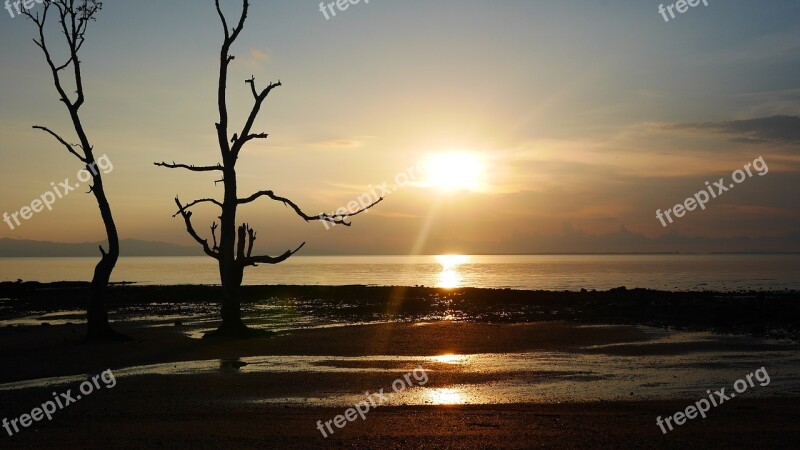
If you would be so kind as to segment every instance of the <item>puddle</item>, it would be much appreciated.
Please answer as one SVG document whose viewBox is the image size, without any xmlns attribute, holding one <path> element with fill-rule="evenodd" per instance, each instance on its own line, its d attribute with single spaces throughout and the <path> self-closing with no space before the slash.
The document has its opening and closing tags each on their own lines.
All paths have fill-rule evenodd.
<svg viewBox="0 0 800 450">
<path fill-rule="evenodd" d="M 258 329 L 263 329 L 278 333 L 286 333 L 294 331 L 303 330 L 324 329 L 337 328 L 353 326 L 378 325 L 392 323 L 398 323 L 398 321 L 377 321 L 355 322 L 345 322 L 347 321 L 323 324 L 318 324 L 318 319 L 313 322 L 309 322 L 305 325 L 299 325 L 296 323 L 289 325 L 277 326 L 254 325 L 248 321 L 248 325 Z M 201 328 L 191 328 L 183 331 L 184 335 L 193 339 L 202 339 L 206 333 L 215 330 L 218 323 L 218 319 L 212 319 L 205 322 L 214 325 Z M 188 327 L 200 325 L 199 321 L 195 322 L 183 323 Z"/>
<path fill-rule="evenodd" d="M 396 394 L 390 387 L 394 377 L 388 374 L 384 390 L 388 394 L 383 405 L 446 405 L 573 402 L 580 401 L 649 400 L 705 397 L 705 390 L 725 387 L 730 391 L 734 382 L 764 366 L 770 376 L 770 384 L 762 387 L 758 383 L 747 391 L 747 397 L 768 397 L 795 396 L 800 394 L 800 356 L 790 350 L 755 354 L 729 353 L 708 353 L 663 357 L 613 357 L 605 355 L 582 355 L 559 353 L 530 353 L 451 355 L 431 357 L 402 357 L 410 371 L 417 364 L 435 363 L 455 365 L 460 373 L 494 374 L 498 381 L 477 384 L 457 383 L 442 387 L 415 386 Z M 365 400 L 365 393 L 361 392 L 326 392 L 322 395 L 253 399 L 254 403 L 305 405 L 310 406 L 347 406 Z M 328 358 L 328 367 L 317 367 L 326 371 L 341 371 L 338 362 L 344 360 Z M 261 372 L 265 368 L 254 359 L 242 372 Z M 398 361 L 392 357 L 371 357 L 372 361 Z M 435 381 L 437 370 L 426 369 L 430 380 Z M 346 358 L 347 362 L 367 360 L 363 358 Z M 362 368 L 356 371 L 376 371 Z M 378 391 L 380 385 L 368 392 Z"/>
<path fill-rule="evenodd" d="M 39 326 L 45 322 L 51 325 L 81 324 L 86 322 L 86 311 L 72 310 L 74 311 L 63 311 L 41 314 L 32 315 L 5 320 L 0 321 L 0 326 Z"/>
<path fill-rule="evenodd" d="M 333 357 L 329 356 L 264 356 L 225 360 L 218 359 L 160 364 L 114 369 L 116 379 L 154 375 L 187 376 L 225 373 L 243 377 L 274 373 L 295 373 L 352 374 L 354 390 L 350 391 L 310 392 L 302 397 L 274 395 L 267 398 L 244 398 L 243 402 L 314 406 L 349 406 L 365 399 L 365 391 L 376 392 L 382 388 L 392 396 L 386 398 L 385 405 L 433 405 L 488 404 L 687 398 L 703 398 L 707 389 L 732 388 L 733 382 L 764 366 L 770 376 L 770 385 L 762 387 L 758 384 L 746 392 L 748 397 L 800 396 L 800 354 L 795 351 L 769 351 L 765 352 L 701 352 L 681 355 L 625 356 L 552 352 L 496 353 L 462 355 Z M 0 391 L 49 387 L 79 382 L 87 379 L 86 375 L 40 379 L 0 385 Z M 425 368 L 430 381 L 427 386 L 413 386 L 400 393 L 393 393 L 391 387 L 398 374 L 409 372 L 420 365 Z M 377 373 L 386 375 L 385 386 L 363 386 L 359 376 Z M 483 383 L 461 383 L 458 379 L 471 374 L 487 375 L 494 381 Z M 436 379 L 438 374 L 452 382 L 442 386 Z"/>
</svg>

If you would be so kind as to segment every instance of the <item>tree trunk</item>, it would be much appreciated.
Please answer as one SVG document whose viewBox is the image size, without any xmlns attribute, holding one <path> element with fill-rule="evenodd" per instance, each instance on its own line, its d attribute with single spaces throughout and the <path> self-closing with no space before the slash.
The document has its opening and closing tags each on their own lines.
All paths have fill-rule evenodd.
<svg viewBox="0 0 800 450">
<path fill-rule="evenodd" d="M 221 308 L 222 323 L 217 332 L 221 335 L 235 337 L 240 337 L 249 335 L 250 331 L 243 322 L 241 316 L 240 301 L 239 292 L 243 277 L 243 268 L 232 267 L 230 271 L 221 278 L 222 282 L 223 294 Z"/>
<path fill-rule="evenodd" d="M 117 229 L 105 193 L 101 176 L 98 171 L 93 177 L 92 191 L 97 201 L 106 231 L 109 248 L 107 254 L 101 247 L 102 257 L 95 268 L 89 291 L 89 303 L 87 309 L 87 340 L 125 340 L 129 338 L 113 330 L 109 322 L 107 309 L 108 287 L 111 275 L 119 257 L 119 241 Z M 95 163 L 93 155 L 89 152 L 87 160 L 89 164 Z"/>
<path fill-rule="evenodd" d="M 220 276 L 223 292 L 221 307 L 222 324 L 217 330 L 209 335 L 214 335 L 232 337 L 247 337 L 253 332 L 246 327 L 241 318 L 239 291 L 242 282 L 244 268 L 235 260 L 236 232 L 236 210 L 238 205 L 237 192 L 237 183 L 235 169 L 235 160 L 231 161 L 226 161 L 223 180 L 224 186 L 224 198 L 220 222 L 220 253 L 219 266 Z"/>
<path fill-rule="evenodd" d="M 107 280 L 110 274 L 104 257 L 97 265 L 95 269 L 95 274 L 90 285 L 89 292 L 89 302 L 87 310 L 87 338 L 90 340 L 102 340 L 112 338 L 116 334 L 111 327 L 108 319 L 106 299 L 107 295 Z"/>
</svg>

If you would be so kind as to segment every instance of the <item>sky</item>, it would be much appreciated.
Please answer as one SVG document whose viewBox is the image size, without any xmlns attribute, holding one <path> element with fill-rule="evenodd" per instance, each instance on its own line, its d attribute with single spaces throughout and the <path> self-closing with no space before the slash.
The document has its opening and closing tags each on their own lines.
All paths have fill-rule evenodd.
<svg viewBox="0 0 800 450">
<path fill-rule="evenodd" d="M 244 30 L 231 53 L 237 55 L 229 73 L 228 99 L 235 130 L 250 111 L 252 96 L 244 80 L 254 76 L 259 87 L 280 79 L 282 86 L 271 93 L 255 128 L 270 134 L 267 140 L 252 142 L 242 153 L 238 166 L 240 197 L 265 188 L 295 200 L 307 213 L 332 212 L 383 187 L 392 193 L 370 212 L 354 218 L 352 227 L 305 223 L 285 206 L 263 199 L 240 209 L 238 219 L 259 231 L 258 249 L 275 254 L 307 241 L 303 254 L 360 254 L 800 251 L 800 4 L 795 0 L 711 0 L 665 21 L 657 1 L 412 0 L 360 2 L 326 19 L 317 1 L 254 1 Z M 81 56 L 87 99 L 81 113 L 96 155 L 107 156 L 106 189 L 121 237 L 193 245 L 175 211 L 174 198 L 222 197 L 213 175 L 155 168 L 157 160 L 210 166 L 220 161 L 215 134 L 218 57 L 223 33 L 212 0 L 106 0 L 96 23 L 91 24 Z M 0 177 L 0 213 L 15 213 L 65 179 L 76 180 L 81 164 L 48 135 L 30 127 L 45 124 L 75 143 L 65 108 L 59 102 L 29 20 L 0 12 Z M 94 199 L 81 187 L 13 228 L 0 222 L 0 238 L 92 243 L 105 237 Z M 694 197 L 722 178 L 728 189 L 680 216 L 657 217 Z M 207 205 L 195 208 L 195 228 L 205 231 L 219 213 Z M 241 7 L 240 0 L 222 0 L 231 23 Z M 730 180 L 737 168 L 745 175 L 740 184 Z M 57 49 L 57 34 L 48 41 Z"/>
</svg>

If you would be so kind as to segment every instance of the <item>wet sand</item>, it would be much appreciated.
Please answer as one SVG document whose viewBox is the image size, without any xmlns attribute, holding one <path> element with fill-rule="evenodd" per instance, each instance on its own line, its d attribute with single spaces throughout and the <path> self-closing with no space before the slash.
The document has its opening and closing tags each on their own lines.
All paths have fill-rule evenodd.
<svg viewBox="0 0 800 450">
<path fill-rule="evenodd" d="M 278 331 L 274 337 L 241 341 L 199 339 L 203 332 L 218 325 L 215 286 L 114 286 L 111 312 L 120 330 L 134 339 L 124 343 L 87 343 L 82 340 L 85 283 L 0 283 L 0 418 L 14 419 L 70 388 L 75 393 L 82 380 L 109 368 L 116 374 L 116 386 L 100 390 L 11 437 L 0 428 L 1 448 L 674 448 L 789 448 L 800 440 L 800 352 L 796 343 L 800 311 L 796 292 L 682 293 L 618 289 L 602 292 L 531 292 L 500 290 L 363 287 L 254 286 L 243 288 L 243 315 L 253 326 Z M 768 369 L 772 381 L 712 410 L 705 420 L 693 420 L 663 436 L 654 419 L 685 409 L 711 390 L 725 387 L 762 366 Z M 384 389 L 416 367 L 424 367 L 428 382 L 415 385 L 325 439 L 317 428 L 317 422 L 331 420 L 369 393 Z"/>
<path fill-rule="evenodd" d="M 705 339 L 635 326 L 588 326 L 559 322 L 509 324 L 454 322 L 397 323 L 287 331 L 271 339 L 213 341 L 189 338 L 183 326 L 151 327 L 142 324 L 121 328 L 135 339 L 127 343 L 87 344 L 81 341 L 79 325 L 0 328 L 0 350 L 3 356 L 2 383 L 77 374 L 78 379 L 111 368 L 118 374 L 114 389 L 101 389 L 14 437 L 0 436 L 3 448 L 786 448 L 800 438 L 798 396 L 777 395 L 780 375 L 773 371 L 773 384 L 712 410 L 706 419 L 691 421 L 664 436 L 655 423 L 656 416 L 667 416 L 695 402 L 701 394 L 654 400 L 633 395 L 634 402 L 623 392 L 615 397 L 560 401 L 559 396 L 521 403 L 491 397 L 500 380 L 522 378 L 526 386 L 601 386 L 621 383 L 613 378 L 585 378 L 591 374 L 562 371 L 559 367 L 528 367 L 512 374 L 487 363 L 510 355 L 567 355 L 567 360 L 600 357 L 618 361 L 620 358 L 655 358 L 698 355 L 700 365 L 708 355 L 797 354 L 797 346 L 775 341 L 715 336 Z M 486 404 L 437 404 L 437 399 L 403 405 L 404 400 L 371 410 L 364 421 L 358 419 L 324 440 L 316 425 L 345 412 L 347 404 L 326 406 L 324 399 L 347 398 L 384 388 L 421 362 L 430 381 L 408 392 L 462 389 L 469 394 L 470 386 L 489 386 L 477 400 Z M 75 391 L 79 382 L 8 390 L 8 384 L 0 386 L 0 416 L 13 419 L 51 398 L 51 392 Z M 725 378 L 701 383 L 710 390 L 725 386 L 734 380 Z M 130 370 L 131 366 L 182 361 L 155 369 Z M 443 354 L 461 355 L 474 360 L 430 359 Z M 439 403 L 458 402 L 459 395 L 438 398 Z M 744 375 L 749 359 L 730 373 Z M 645 364 L 629 367 L 634 375 L 646 369 Z M 722 356 L 711 362 L 736 365 Z M 261 369 L 257 360 L 276 364 Z M 584 371 L 600 374 L 604 367 Z"/>
<path fill-rule="evenodd" d="M 753 401 L 744 400 L 709 417 L 701 423 L 689 423 L 663 436 L 654 423 L 654 416 L 686 408 L 683 402 L 633 402 L 590 404 L 474 406 L 389 407 L 370 412 L 366 421 L 357 420 L 325 439 L 314 427 L 316 420 L 326 420 L 343 413 L 341 409 L 292 408 L 234 405 L 217 402 L 206 407 L 174 408 L 152 399 L 128 397 L 125 401 L 97 400 L 85 405 L 75 406 L 36 431 L 30 429 L 12 439 L 3 437 L 3 448 L 255 448 L 363 448 L 386 449 L 424 448 L 478 449 L 537 448 L 562 449 L 610 448 L 786 449 L 797 443 L 800 436 L 797 426 L 798 409 L 794 400 Z"/>
</svg>

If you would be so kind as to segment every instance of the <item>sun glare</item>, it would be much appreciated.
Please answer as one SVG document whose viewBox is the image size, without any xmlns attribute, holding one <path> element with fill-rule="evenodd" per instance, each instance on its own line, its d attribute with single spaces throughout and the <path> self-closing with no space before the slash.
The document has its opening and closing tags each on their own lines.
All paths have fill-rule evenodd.
<svg viewBox="0 0 800 450">
<path fill-rule="evenodd" d="M 464 355 L 447 353 L 447 354 L 440 355 L 432 357 L 433 360 L 440 363 L 449 364 L 458 364 L 466 360 L 467 357 Z"/>
<path fill-rule="evenodd" d="M 451 289 L 460 287 L 462 280 L 462 275 L 457 267 L 469 261 L 469 257 L 465 255 L 437 255 L 436 260 L 442 267 L 436 286 L 440 288 Z"/>
<path fill-rule="evenodd" d="M 469 403 L 467 396 L 465 395 L 463 391 L 457 388 L 433 388 L 426 391 L 430 402 L 435 405 L 456 405 Z"/>
<path fill-rule="evenodd" d="M 480 187 L 483 170 L 483 164 L 479 156 L 473 153 L 462 152 L 433 153 L 427 157 L 423 165 L 426 177 L 425 185 L 444 190 L 474 190 Z"/>
</svg>

